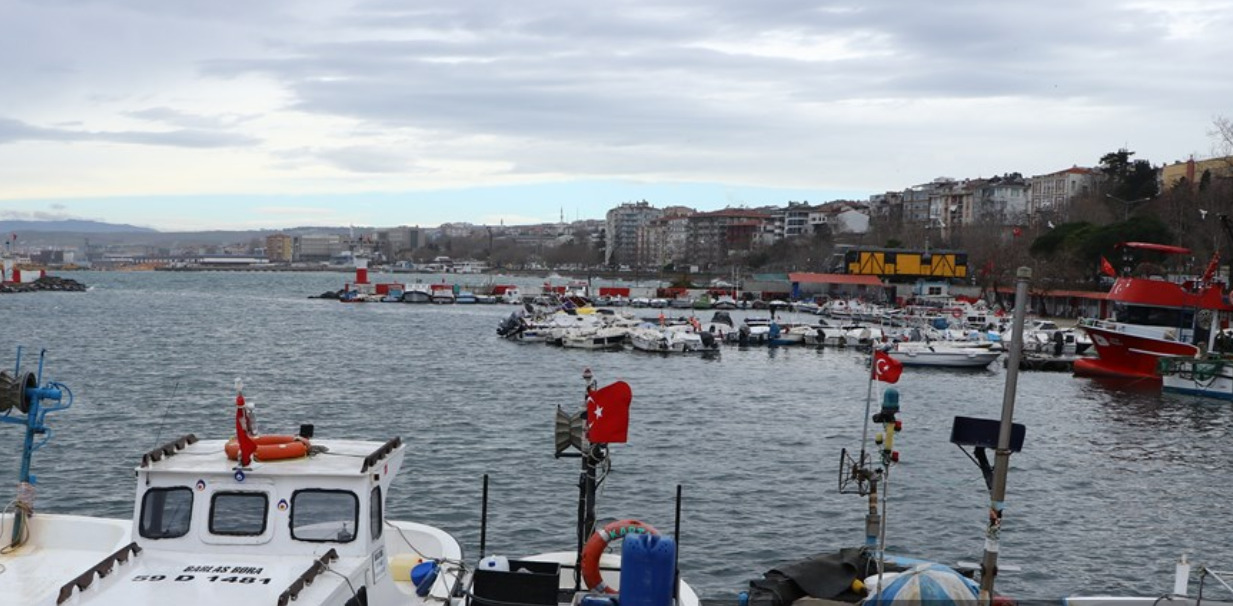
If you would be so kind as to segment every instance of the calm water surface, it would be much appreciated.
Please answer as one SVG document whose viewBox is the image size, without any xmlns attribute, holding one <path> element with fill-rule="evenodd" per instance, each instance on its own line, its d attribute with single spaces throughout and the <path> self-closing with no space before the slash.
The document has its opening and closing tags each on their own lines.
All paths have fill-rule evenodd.
<svg viewBox="0 0 1233 606">
<path fill-rule="evenodd" d="M 344 274 L 154 273 L 67 273 L 93 287 L 86 293 L 46 293 L 0 296 L 0 365 L 11 367 L 16 347 L 23 344 L 29 369 L 39 348 L 49 351 L 45 377 L 65 383 L 77 394 L 74 408 L 49 418 L 56 437 L 36 455 L 40 510 L 118 517 L 132 516 L 133 470 L 143 452 L 184 433 L 219 439 L 233 432 L 233 379 L 242 376 L 264 432 L 287 433 L 310 421 L 319 436 L 382 439 L 401 434 L 409 448 L 406 462 L 389 500 L 390 516 L 438 525 L 458 535 L 470 557 L 478 557 L 481 476 L 491 475 L 488 551 L 511 556 L 572 546 L 578 461 L 552 457 L 552 419 L 557 405 L 575 410 L 582 399 L 581 369 L 591 366 L 601 384 L 625 379 L 635 390 L 629 444 L 613 446 L 613 468 L 599 501 L 600 518 L 639 518 L 666 530 L 672 527 L 676 485 L 684 489 L 681 565 L 685 576 L 705 598 L 731 599 L 751 578 L 779 563 L 862 542 L 864 499 L 836 492 L 839 451 L 859 447 L 866 387 L 861 356 L 851 351 L 728 347 L 715 357 L 658 357 L 632 352 L 586 352 L 500 341 L 493 329 L 511 309 L 503 306 L 346 305 L 305 297 L 341 287 Z M 999 588 L 1020 598 L 1051 598 L 1081 592 L 1158 594 L 1171 587 L 1172 563 L 1181 554 L 1216 567 L 1231 565 L 1229 479 L 1231 408 L 1196 399 L 1122 391 L 1058 373 L 1022 373 L 1015 418 L 1028 427 L 1026 448 L 1013 457 L 1000 560 L 1023 567 L 999 578 Z M 999 417 L 1005 374 L 996 368 L 977 372 L 907 370 L 899 383 L 904 426 L 896 445 L 903 455 L 890 480 L 888 543 L 896 552 L 948 562 L 980 559 L 988 495 L 976 467 L 947 439 L 954 415 Z M 16 479 L 20 431 L 0 427 L 0 471 Z"/>
</svg>

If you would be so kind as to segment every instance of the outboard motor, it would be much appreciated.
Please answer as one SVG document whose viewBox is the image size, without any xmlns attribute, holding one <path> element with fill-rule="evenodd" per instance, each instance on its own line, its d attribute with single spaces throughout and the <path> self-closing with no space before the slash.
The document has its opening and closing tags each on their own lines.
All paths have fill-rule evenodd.
<svg viewBox="0 0 1233 606">
<path fill-rule="evenodd" d="M 713 334 L 709 332 L 701 332 L 700 335 L 703 346 L 708 349 L 712 349 L 716 347 L 716 343 L 715 338 Z"/>
</svg>

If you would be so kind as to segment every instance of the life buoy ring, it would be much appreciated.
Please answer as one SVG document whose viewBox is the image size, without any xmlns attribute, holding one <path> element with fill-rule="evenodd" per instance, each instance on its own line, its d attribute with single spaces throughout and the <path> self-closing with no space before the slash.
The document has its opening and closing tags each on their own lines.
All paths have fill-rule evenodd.
<svg viewBox="0 0 1233 606">
<path fill-rule="evenodd" d="M 962 311 L 957 309 L 952 311 L 952 316 L 957 319 L 961 318 L 962 316 Z"/>
<path fill-rule="evenodd" d="M 251 438 L 257 445 L 254 454 L 255 458 L 262 461 L 271 461 L 298 458 L 306 456 L 309 450 L 310 444 L 308 440 L 300 436 L 282 435 L 261 435 Z M 240 445 L 234 436 L 225 445 L 225 453 L 230 460 L 239 460 Z"/>
<path fill-rule="evenodd" d="M 650 525 L 637 520 L 627 519 L 610 523 L 591 535 L 583 549 L 581 561 L 581 570 L 583 579 L 590 590 L 599 591 L 610 594 L 618 593 L 617 589 L 607 585 L 603 580 L 600 571 L 600 557 L 607 546 L 612 540 L 622 538 L 631 534 L 644 534 L 659 535 L 658 531 Z"/>
</svg>

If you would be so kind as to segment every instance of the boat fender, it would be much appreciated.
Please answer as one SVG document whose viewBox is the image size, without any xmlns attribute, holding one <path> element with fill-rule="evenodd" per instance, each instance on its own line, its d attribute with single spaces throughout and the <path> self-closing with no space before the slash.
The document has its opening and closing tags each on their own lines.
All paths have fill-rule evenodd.
<svg viewBox="0 0 1233 606">
<path fill-rule="evenodd" d="M 658 531 L 653 527 L 640 521 L 631 519 L 625 519 L 608 524 L 591 535 L 583 549 L 581 561 L 581 568 L 583 579 L 590 590 L 611 594 L 617 594 L 618 590 L 606 584 L 603 580 L 599 566 L 601 555 L 612 540 L 621 538 L 630 534 L 644 534 L 659 535 Z"/>
</svg>

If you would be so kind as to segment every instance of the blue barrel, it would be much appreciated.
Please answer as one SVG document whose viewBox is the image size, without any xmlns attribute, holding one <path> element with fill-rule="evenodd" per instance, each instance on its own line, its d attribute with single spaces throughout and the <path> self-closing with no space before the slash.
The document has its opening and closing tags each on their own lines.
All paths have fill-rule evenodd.
<svg viewBox="0 0 1233 606">
<path fill-rule="evenodd" d="M 676 547 L 673 538 L 646 534 L 627 535 L 623 538 L 620 583 L 620 606 L 671 606 L 675 579 L 675 563 Z"/>
</svg>

